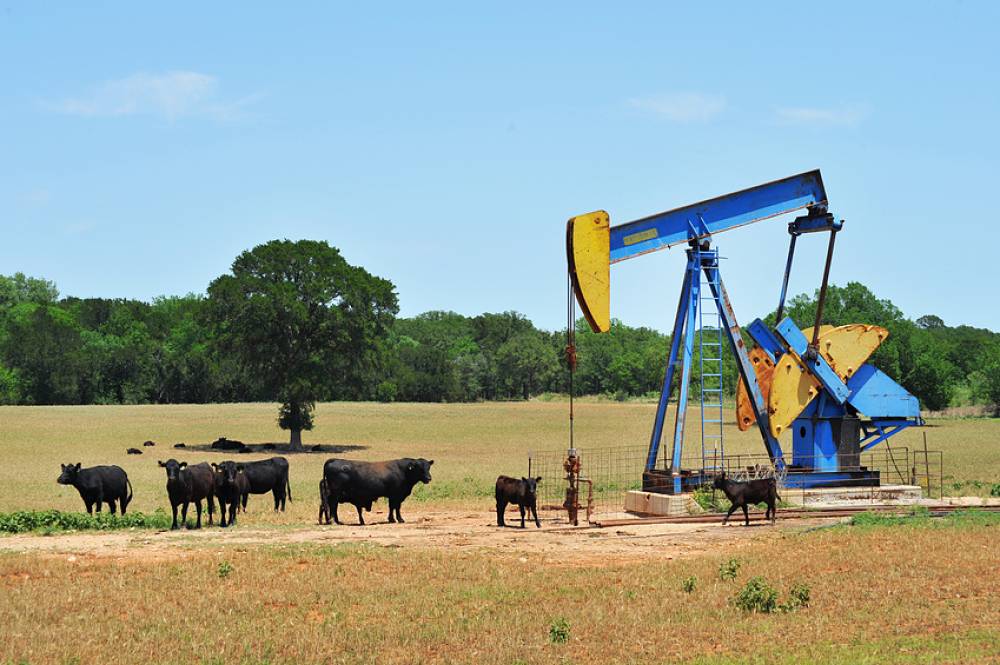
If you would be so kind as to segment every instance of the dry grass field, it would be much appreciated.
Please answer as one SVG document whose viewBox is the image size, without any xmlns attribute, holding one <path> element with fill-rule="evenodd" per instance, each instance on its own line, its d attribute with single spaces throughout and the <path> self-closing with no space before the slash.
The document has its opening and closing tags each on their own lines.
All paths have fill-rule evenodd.
<svg viewBox="0 0 1000 665">
<path fill-rule="evenodd" d="M 829 526 L 828 522 L 733 525 L 661 525 L 612 528 L 569 527 L 564 520 L 546 519 L 542 529 L 496 528 L 490 491 L 497 474 L 525 475 L 529 451 L 565 449 L 569 438 L 567 402 L 448 405 L 321 404 L 306 444 L 323 446 L 324 452 L 290 455 L 293 500 L 284 514 L 269 510 L 270 497 L 251 497 L 250 509 L 233 529 L 168 532 L 148 530 L 0 535 L 0 663 L 596 663 L 711 663 L 1000 662 L 1000 526 L 986 518 L 904 520 L 892 525 Z M 136 494 L 128 512 L 169 511 L 159 460 L 220 461 L 234 455 L 204 450 L 219 436 L 256 444 L 286 441 L 277 426 L 275 405 L 0 408 L 0 514 L 26 510 L 84 511 L 76 490 L 55 484 L 62 463 L 117 464 L 128 470 Z M 334 456 L 373 460 L 405 456 L 434 458 L 433 480 L 402 505 L 406 525 L 388 525 L 384 500 L 372 510 L 367 527 L 357 526 L 353 508 L 340 510 L 346 526 L 317 526 L 317 485 L 325 459 Z M 1000 420 L 940 420 L 894 438 L 894 445 L 922 448 L 925 432 L 930 449 L 944 451 L 945 471 L 954 492 L 986 492 L 1000 481 Z M 648 440 L 654 404 L 585 401 L 575 406 L 574 440 L 578 448 L 630 445 Z M 755 577 L 783 604 L 796 588 L 809 590 L 809 605 L 788 612 L 750 613 L 735 605 Z M 759 452 L 759 442 L 730 428 L 727 451 Z M 142 448 L 144 455 L 125 455 L 128 447 Z"/>
</svg>

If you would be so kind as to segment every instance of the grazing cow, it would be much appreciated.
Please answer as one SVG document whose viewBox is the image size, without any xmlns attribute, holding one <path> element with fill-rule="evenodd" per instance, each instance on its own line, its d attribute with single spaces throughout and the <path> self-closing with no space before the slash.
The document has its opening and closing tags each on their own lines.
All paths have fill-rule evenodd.
<svg viewBox="0 0 1000 665">
<path fill-rule="evenodd" d="M 263 494 L 272 491 L 274 500 L 274 510 L 285 510 L 286 494 L 288 502 L 292 500 L 289 481 L 289 466 L 287 460 L 282 457 L 273 457 L 266 460 L 238 464 L 239 469 L 244 473 L 248 481 L 248 491 L 242 495 L 241 503 L 245 513 L 249 493 L 250 494 Z"/>
<path fill-rule="evenodd" d="M 196 528 L 201 528 L 202 500 L 207 499 L 208 524 L 213 525 L 214 498 L 216 490 L 216 474 L 206 462 L 188 466 L 186 462 L 178 462 L 174 459 L 170 459 L 166 462 L 158 461 L 159 466 L 166 469 L 168 494 L 173 514 L 172 530 L 178 530 L 177 511 L 178 506 L 182 506 L 182 522 L 186 528 L 186 518 L 189 503 L 194 503 L 197 511 Z"/>
<path fill-rule="evenodd" d="M 75 486 L 86 506 L 88 514 L 93 514 L 93 508 L 96 503 L 97 512 L 101 512 L 103 502 L 107 502 L 111 513 L 116 514 L 116 500 L 120 506 L 120 511 L 123 516 L 132 497 L 132 487 L 125 471 L 117 466 L 100 466 L 81 468 L 81 463 L 61 465 L 62 471 L 57 480 L 59 484 Z"/>
<path fill-rule="evenodd" d="M 211 463 L 216 470 L 216 497 L 219 503 L 220 513 L 220 526 L 224 528 L 235 523 L 237 509 L 241 502 L 243 496 L 247 494 L 249 485 L 246 475 L 239 469 L 239 465 L 232 461 L 225 461 L 219 464 Z M 229 515 L 227 523 L 226 513 L 227 503 L 229 507 Z"/>
<path fill-rule="evenodd" d="M 525 516 L 526 510 L 530 510 L 537 527 L 540 528 L 540 523 L 537 515 L 536 502 L 536 492 L 537 484 L 541 482 L 542 477 L 517 479 L 502 475 L 497 478 L 495 492 L 497 511 L 497 525 L 505 527 L 504 514 L 508 504 L 516 505 L 520 508 L 521 522 L 521 528 L 525 528 Z"/>
<path fill-rule="evenodd" d="M 330 502 L 328 486 L 325 477 L 319 482 L 320 498 L 320 508 L 318 520 L 320 524 L 330 524 L 332 518 L 332 514 L 330 508 Z M 373 503 L 371 500 L 367 501 L 353 500 L 342 498 L 340 503 L 351 503 L 357 507 L 360 513 L 362 507 L 370 513 Z"/>
<path fill-rule="evenodd" d="M 716 475 L 713 481 L 713 487 L 723 491 L 727 498 L 732 504 L 723 522 L 724 526 L 733 512 L 738 508 L 742 508 L 745 518 L 745 526 L 749 526 L 748 505 L 755 505 L 759 503 L 766 503 L 765 519 L 769 519 L 774 525 L 776 517 L 776 502 L 782 499 L 778 496 L 775 478 L 758 479 L 747 482 L 738 482 L 731 480 L 724 472 Z"/>
<path fill-rule="evenodd" d="M 404 522 L 400 512 L 401 503 L 411 494 L 413 488 L 418 482 L 429 483 L 431 479 L 430 468 L 434 460 L 406 458 L 380 462 L 360 462 L 333 458 L 324 464 L 324 478 L 327 482 L 329 508 L 336 523 L 340 525 L 337 508 L 339 503 L 352 503 L 357 507 L 360 525 L 365 524 L 362 514 L 362 506 L 368 507 L 380 497 L 387 497 L 389 504 L 389 523 Z"/>
</svg>

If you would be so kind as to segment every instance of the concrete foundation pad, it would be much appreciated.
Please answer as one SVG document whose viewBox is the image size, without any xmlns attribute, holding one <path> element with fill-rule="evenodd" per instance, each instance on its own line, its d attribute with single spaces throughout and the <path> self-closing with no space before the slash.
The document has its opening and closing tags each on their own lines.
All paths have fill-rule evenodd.
<svg viewBox="0 0 1000 665">
<path fill-rule="evenodd" d="M 644 516 L 666 516 L 670 517 L 686 515 L 700 509 L 690 493 L 671 495 L 639 491 L 630 491 L 626 493 L 625 508 L 626 512 L 638 514 Z"/>
<path fill-rule="evenodd" d="M 923 499 L 922 488 L 918 486 L 902 485 L 884 485 L 879 487 L 818 488 L 800 489 L 779 488 L 779 495 L 786 504 L 809 507 L 903 505 L 919 504 Z M 702 511 L 690 493 L 672 495 L 630 490 L 625 497 L 625 512 L 644 516 L 657 516 L 674 517 Z"/>
</svg>

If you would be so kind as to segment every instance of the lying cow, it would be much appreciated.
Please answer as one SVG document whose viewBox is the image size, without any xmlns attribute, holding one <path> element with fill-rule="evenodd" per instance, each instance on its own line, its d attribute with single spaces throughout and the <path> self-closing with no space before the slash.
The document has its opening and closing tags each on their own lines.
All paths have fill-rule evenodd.
<svg viewBox="0 0 1000 665">
<path fill-rule="evenodd" d="M 216 470 L 216 496 L 219 502 L 220 514 L 220 527 L 232 526 L 235 522 L 237 509 L 240 505 L 242 497 L 248 493 L 249 483 L 245 473 L 241 471 L 238 464 L 232 461 L 225 461 L 219 464 L 211 463 Z M 226 514 L 227 504 L 229 508 L 229 517 L 227 522 Z"/>
<path fill-rule="evenodd" d="M 238 468 L 245 474 L 248 482 L 248 491 L 242 495 L 241 502 L 242 507 L 245 512 L 249 494 L 265 494 L 269 491 L 273 493 L 274 503 L 274 510 L 285 510 L 286 495 L 288 502 L 292 500 L 289 481 L 289 466 L 287 460 L 282 457 L 273 457 L 265 460 L 238 464 Z"/>
<path fill-rule="evenodd" d="M 540 523 L 537 515 L 536 502 L 536 492 L 537 484 L 541 482 L 542 477 L 517 479 L 502 475 L 497 478 L 495 492 L 497 511 L 497 525 L 505 527 L 504 514 L 508 504 L 516 505 L 520 508 L 521 522 L 521 528 L 525 528 L 525 516 L 526 510 L 530 510 L 536 524 L 540 529 Z"/>
<path fill-rule="evenodd" d="M 61 465 L 62 471 L 57 480 L 59 484 L 75 486 L 85 504 L 88 514 L 92 515 L 95 503 L 98 512 L 102 512 L 102 502 L 107 502 L 111 513 L 116 514 L 116 500 L 120 506 L 120 511 L 123 516 L 132 497 L 132 487 L 125 471 L 117 466 L 100 466 L 81 468 L 81 463 Z"/>
<path fill-rule="evenodd" d="M 362 514 L 362 506 L 368 507 L 380 497 L 387 497 L 389 505 L 389 523 L 404 522 L 400 512 L 401 503 L 411 494 L 413 488 L 418 482 L 429 483 L 431 479 L 430 468 L 434 460 L 406 458 L 381 462 L 360 462 L 333 458 L 324 464 L 324 478 L 327 484 L 329 509 L 335 522 L 340 525 L 337 508 L 339 503 L 352 503 L 357 507 L 360 525 L 365 524 Z"/>
<path fill-rule="evenodd" d="M 733 512 L 738 508 L 742 508 L 745 516 L 745 526 L 749 526 L 748 506 L 766 502 L 767 508 L 764 519 L 769 519 L 774 525 L 776 516 L 776 502 L 781 500 L 778 495 L 776 482 L 774 478 L 758 479 L 747 482 L 738 482 L 731 480 L 724 472 L 716 475 L 713 481 L 713 487 L 723 491 L 727 498 L 732 504 L 723 522 L 724 526 Z"/>
<path fill-rule="evenodd" d="M 329 490 L 325 477 L 319 482 L 320 499 L 319 524 L 330 524 L 332 517 L 330 506 Z M 363 508 L 370 513 L 373 503 L 371 500 L 367 501 L 353 500 L 342 498 L 340 503 L 351 503 L 357 507 L 360 515 L 361 508 Z"/>
<path fill-rule="evenodd" d="M 158 461 L 159 466 L 166 469 L 168 494 L 172 509 L 173 519 L 172 530 L 178 530 L 177 512 L 178 506 L 182 507 L 181 515 L 183 525 L 187 526 L 186 518 L 189 503 L 195 503 L 197 514 L 196 528 L 201 529 L 202 500 L 207 498 L 208 524 L 213 525 L 214 498 L 216 490 L 216 474 L 206 462 L 189 466 L 184 462 L 178 462 L 173 458 L 166 462 Z"/>
</svg>

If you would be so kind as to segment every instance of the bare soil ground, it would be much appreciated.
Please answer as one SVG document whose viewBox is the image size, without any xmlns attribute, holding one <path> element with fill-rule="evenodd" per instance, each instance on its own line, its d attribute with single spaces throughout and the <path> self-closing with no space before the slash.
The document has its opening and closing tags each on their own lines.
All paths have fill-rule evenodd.
<svg viewBox="0 0 1000 665">
<path fill-rule="evenodd" d="M 785 529 L 800 530 L 814 525 L 797 520 L 793 525 L 773 527 L 761 518 L 752 517 L 749 528 L 735 521 L 726 526 L 719 524 L 691 524 L 637 523 L 616 527 L 572 526 L 564 520 L 543 521 L 540 529 L 530 522 L 524 530 L 517 526 L 497 527 L 494 511 L 415 511 L 405 524 L 389 524 L 385 513 L 372 512 L 365 527 L 351 521 L 347 524 L 266 527 L 250 526 L 227 529 L 205 526 L 202 530 L 63 533 L 50 536 L 27 534 L 0 537 L 0 551 L 47 553 L 82 560 L 98 558 L 153 560 L 216 554 L 226 548 L 265 545 L 364 543 L 396 548 L 520 556 L 528 553 L 541 554 L 548 564 L 573 566 L 597 566 L 636 562 L 647 559 L 691 558 L 740 546 L 753 539 L 776 537 Z M 508 513 L 508 525 L 521 523 L 516 513 Z"/>
</svg>

